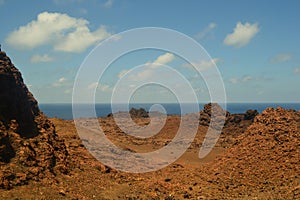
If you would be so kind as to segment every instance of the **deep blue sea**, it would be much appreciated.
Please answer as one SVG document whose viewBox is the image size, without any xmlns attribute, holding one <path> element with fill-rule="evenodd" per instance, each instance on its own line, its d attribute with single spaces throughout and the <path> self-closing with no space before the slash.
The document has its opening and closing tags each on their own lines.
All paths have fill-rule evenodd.
<svg viewBox="0 0 300 200">
<path fill-rule="evenodd" d="M 231 113 L 243 113 L 250 109 L 256 109 L 260 113 L 269 106 L 275 108 L 279 106 L 288 109 L 300 110 L 300 103 L 228 103 L 225 109 Z M 50 118 L 55 117 L 65 119 L 73 119 L 72 108 L 72 104 L 40 104 L 39 106 L 42 111 Z M 97 115 L 97 117 L 101 117 L 106 116 L 110 113 L 112 113 L 111 106 L 110 104 L 95 104 L 95 108 Z M 173 104 L 167 103 L 169 104 L 160 104 L 165 108 L 167 115 L 180 115 L 181 113 L 180 104 Z M 84 104 L 77 105 L 80 109 L 80 113 L 81 113 L 79 117 L 92 117 L 86 110 L 88 105 Z M 136 108 L 143 108 L 147 110 L 154 104 L 131 104 L 127 109 Z M 186 112 L 181 114 L 191 113 L 196 112 L 191 109 L 190 110 L 188 105 Z M 204 104 L 199 104 L 199 110 L 203 109 Z M 122 105 L 118 111 L 129 111 L 127 110 L 121 109 Z"/>
</svg>

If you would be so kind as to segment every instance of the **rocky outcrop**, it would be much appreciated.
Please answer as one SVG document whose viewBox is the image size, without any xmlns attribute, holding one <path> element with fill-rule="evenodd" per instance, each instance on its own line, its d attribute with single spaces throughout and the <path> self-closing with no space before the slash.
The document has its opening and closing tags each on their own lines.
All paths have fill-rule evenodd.
<svg viewBox="0 0 300 200">
<path fill-rule="evenodd" d="M 60 140 L 55 132 L 55 127 L 39 109 L 37 102 L 24 83 L 20 72 L 12 63 L 10 59 L 5 52 L 0 52 L 0 140 L 0 188 L 9 188 L 18 185 L 26 184 L 31 179 L 39 179 L 58 172 L 67 172 L 67 151 L 64 142 Z"/>
<path fill-rule="evenodd" d="M 244 120 L 254 120 L 255 117 L 259 114 L 257 110 L 254 110 L 250 109 L 249 111 L 248 109 L 244 115 Z"/>
<path fill-rule="evenodd" d="M 300 194 L 299 186 L 300 180 L 300 162 L 299 158 L 300 140 L 300 112 L 292 110 L 287 110 L 279 107 L 277 108 L 268 108 L 259 115 L 255 117 L 253 122 L 248 128 L 245 133 L 239 136 L 236 140 L 235 144 L 210 167 L 214 173 L 212 182 L 222 185 L 224 191 L 230 191 L 238 195 L 238 193 L 251 195 L 251 191 L 271 192 L 271 194 L 276 194 L 277 198 L 288 196 L 292 199 L 298 199 Z"/>
<path fill-rule="evenodd" d="M 218 122 L 219 121 L 224 122 L 224 118 L 223 120 L 224 115 L 226 117 L 231 114 L 230 113 L 224 110 L 219 104 L 215 103 L 207 103 L 209 104 L 205 104 L 203 110 L 201 111 L 200 112 L 199 124 L 205 126 L 209 126 L 212 118 L 213 118 L 214 122 Z M 215 115 L 213 116 L 212 117 L 212 112 Z M 220 124 L 223 126 L 223 123 Z"/>
<path fill-rule="evenodd" d="M 22 137 L 26 137 L 28 138 L 36 136 L 38 134 L 37 125 L 35 121 L 34 117 L 39 115 L 40 111 L 37 105 L 37 102 L 24 84 L 22 77 L 20 73 L 14 66 L 4 52 L 1 52 L 0 55 L 0 109 L 0 119 L 5 125 L 9 125 L 11 120 L 16 120 L 18 124 L 17 131 Z"/>
<path fill-rule="evenodd" d="M 253 122 L 255 116 L 259 114 L 257 110 L 247 110 L 246 113 L 242 114 L 232 114 L 227 111 L 226 111 L 219 105 L 215 103 L 207 103 L 209 104 L 205 104 L 203 109 L 204 110 L 200 111 L 200 115 L 199 124 L 205 126 L 209 126 L 211 119 L 212 115 L 211 117 L 212 110 L 214 110 L 214 117 L 217 118 L 221 116 L 225 116 L 226 117 L 225 122 L 225 126 L 231 126 L 234 124 L 239 124 L 241 121 L 246 120 Z"/>
<path fill-rule="evenodd" d="M 143 108 L 135 109 L 137 108 L 131 108 L 129 112 L 129 113 L 132 119 L 133 118 L 149 118 L 149 113 Z M 126 117 L 128 116 L 128 112 L 122 111 L 120 111 L 116 113 L 111 113 L 107 115 L 107 117 L 111 117 L 115 116 L 122 117 Z M 154 114 L 159 114 L 157 113 L 151 113 Z"/>
<path fill-rule="evenodd" d="M 240 114 L 232 114 L 225 110 L 219 105 L 215 103 L 209 103 L 205 104 L 203 110 L 200 112 L 199 125 L 210 127 L 216 130 L 222 130 L 222 134 L 220 136 L 219 140 L 219 144 L 223 147 L 227 148 L 231 146 L 235 141 L 237 137 L 244 133 L 247 129 L 253 122 L 256 115 L 258 115 L 258 110 L 248 110 L 244 113 Z M 214 110 L 214 117 L 211 116 L 212 110 Z M 213 119 L 213 121 L 210 120 Z"/>
<path fill-rule="evenodd" d="M 132 118 L 147 118 L 149 117 L 148 113 L 145 109 L 141 108 L 140 109 L 132 108 L 131 108 L 129 112 Z"/>
</svg>

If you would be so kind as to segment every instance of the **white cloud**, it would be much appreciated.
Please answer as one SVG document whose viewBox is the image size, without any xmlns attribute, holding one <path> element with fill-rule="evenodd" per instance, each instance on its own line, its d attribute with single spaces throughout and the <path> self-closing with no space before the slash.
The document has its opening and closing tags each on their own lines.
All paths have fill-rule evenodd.
<svg viewBox="0 0 300 200">
<path fill-rule="evenodd" d="M 171 53 L 166 53 L 164 54 L 159 56 L 152 62 L 145 63 L 144 65 L 148 67 L 148 68 L 142 71 L 137 72 L 136 74 L 131 74 L 129 78 L 134 81 L 140 81 L 148 79 L 153 75 L 155 68 L 159 67 L 161 65 L 166 65 L 171 62 L 175 59 L 175 56 Z"/>
<path fill-rule="evenodd" d="M 181 66 L 193 69 L 195 68 L 200 71 L 204 71 L 209 69 L 213 67 L 222 60 L 218 58 L 214 58 L 210 60 L 203 60 L 200 62 L 199 63 L 193 62 L 189 64 L 184 64 Z"/>
<path fill-rule="evenodd" d="M 111 89 L 109 85 L 104 84 L 100 84 L 97 82 L 93 82 L 95 83 L 90 83 L 92 84 L 88 85 L 88 89 L 91 90 L 93 90 L 97 89 L 103 92 L 110 91 Z"/>
<path fill-rule="evenodd" d="M 58 51 L 73 52 L 81 52 L 88 48 L 90 46 L 110 36 L 110 35 L 106 30 L 105 26 L 100 27 L 97 31 L 93 32 L 90 32 L 89 28 L 86 26 L 79 26 L 81 27 L 77 27 L 75 31 L 70 33 L 63 38 L 61 42 L 57 43 L 54 47 L 54 49 Z"/>
<path fill-rule="evenodd" d="M 286 62 L 290 60 L 291 60 L 292 56 L 291 54 L 287 53 L 282 53 L 280 54 L 275 55 L 272 59 L 271 57 L 270 61 L 271 63 L 275 63 Z"/>
<path fill-rule="evenodd" d="M 35 63 L 46 62 L 50 62 L 54 60 L 54 58 L 49 56 L 49 55 L 46 54 L 42 55 L 37 54 L 32 56 L 30 61 L 32 62 L 30 63 Z"/>
<path fill-rule="evenodd" d="M 90 46 L 110 36 L 105 27 L 101 26 L 100 28 L 93 32 L 88 28 L 89 22 L 84 19 L 71 17 L 66 14 L 57 13 L 53 13 L 43 12 L 38 15 L 36 20 L 31 21 L 26 25 L 20 27 L 14 31 L 6 38 L 6 42 L 13 47 L 19 49 L 32 49 L 41 46 L 50 44 L 53 45 L 54 49 L 58 51 L 73 52 L 81 52 L 85 50 Z"/>
<path fill-rule="evenodd" d="M 205 37 L 213 31 L 213 29 L 215 29 L 217 25 L 218 24 L 213 23 L 210 23 L 206 28 L 195 36 L 197 39 L 201 39 Z"/>
<path fill-rule="evenodd" d="M 228 34 L 224 40 L 224 44 L 231 46 L 233 46 L 239 48 L 248 44 L 250 41 L 259 31 L 258 23 L 251 24 L 247 22 L 248 23 L 243 24 L 240 22 L 239 21 L 236 25 L 236 26 L 231 34 Z"/>
<path fill-rule="evenodd" d="M 254 79 L 252 76 L 246 75 L 241 78 L 230 78 L 229 81 L 230 83 L 235 84 L 248 82 Z"/>
<path fill-rule="evenodd" d="M 162 55 L 161 55 L 152 63 L 151 64 L 155 66 L 161 65 L 165 65 L 171 62 L 175 59 L 175 56 L 171 53 L 166 53 Z"/>
<path fill-rule="evenodd" d="M 295 74 L 300 74 L 300 68 L 295 68 L 294 71 Z"/>
<path fill-rule="evenodd" d="M 98 86 L 99 90 L 103 91 L 101 92 L 106 92 L 111 90 L 110 86 L 105 84 L 99 84 Z"/>
<path fill-rule="evenodd" d="M 93 90 L 95 90 L 98 86 L 98 82 L 93 82 L 95 83 L 90 83 L 92 84 L 88 85 L 88 89 Z"/>
<path fill-rule="evenodd" d="M 128 78 L 132 81 L 140 81 L 148 79 L 151 79 L 151 77 L 155 72 L 155 70 L 157 70 L 159 66 L 164 65 L 166 65 L 171 62 L 175 59 L 175 55 L 174 55 L 171 53 L 166 53 L 159 56 L 152 62 L 148 62 L 143 65 L 146 67 L 142 70 L 135 71 L 133 72 L 128 72 L 130 73 Z M 129 70 L 123 70 L 118 74 L 118 78 L 120 78 L 126 74 Z"/>
<path fill-rule="evenodd" d="M 104 3 L 104 7 L 107 8 L 111 8 L 114 2 L 114 0 L 108 0 Z"/>
<path fill-rule="evenodd" d="M 118 78 L 120 78 L 124 76 L 128 71 L 129 70 L 124 70 L 120 71 L 120 73 L 118 74 Z"/>
<path fill-rule="evenodd" d="M 154 73 L 154 69 L 147 69 L 142 71 L 141 71 L 135 74 L 130 75 L 130 80 L 137 81 L 141 81 L 149 79 L 153 74 Z"/>
<path fill-rule="evenodd" d="M 62 77 L 60 78 L 53 83 L 52 86 L 55 87 L 62 87 L 70 84 L 68 83 L 66 78 L 64 77 Z"/>
</svg>

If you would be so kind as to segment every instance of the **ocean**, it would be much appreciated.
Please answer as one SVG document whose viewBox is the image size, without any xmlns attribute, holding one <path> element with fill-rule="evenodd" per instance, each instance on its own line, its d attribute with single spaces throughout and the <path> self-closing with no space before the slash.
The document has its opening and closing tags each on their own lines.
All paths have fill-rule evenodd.
<svg viewBox="0 0 300 200">
<path fill-rule="evenodd" d="M 252 109 L 256 110 L 260 113 L 269 106 L 275 108 L 279 106 L 288 109 L 300 110 L 300 103 L 227 103 L 226 106 L 226 110 L 233 114 L 234 113 L 245 113 L 247 110 Z M 72 108 L 72 104 L 40 104 L 39 106 L 42 111 L 46 115 L 51 118 L 60 118 L 68 120 L 73 119 Z M 166 111 L 167 115 L 180 115 L 181 111 L 179 104 L 168 103 L 164 103 L 160 105 L 162 105 Z M 112 112 L 110 104 L 96 104 L 95 109 L 98 117 L 102 117 L 106 116 Z M 93 117 L 87 111 L 86 113 L 87 104 L 80 104 L 78 106 L 81 111 L 80 117 L 84 118 Z M 130 104 L 128 109 L 135 108 L 143 108 L 147 110 L 154 104 Z M 187 105 L 187 109 L 185 113 L 182 113 L 183 114 L 191 113 L 195 112 Z M 118 111 L 129 111 L 127 110 L 121 110 L 121 103 L 118 110 L 118 105 L 116 106 Z M 203 109 L 204 104 L 199 104 L 199 110 Z"/>
</svg>

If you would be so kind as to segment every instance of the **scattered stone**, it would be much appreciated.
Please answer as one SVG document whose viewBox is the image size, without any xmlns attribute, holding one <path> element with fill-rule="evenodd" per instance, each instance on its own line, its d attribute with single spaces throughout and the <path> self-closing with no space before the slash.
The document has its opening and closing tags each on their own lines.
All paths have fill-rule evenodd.
<svg viewBox="0 0 300 200">
<path fill-rule="evenodd" d="M 62 189 L 60 189 L 59 192 L 60 195 L 65 196 L 66 196 L 66 192 Z"/>
<path fill-rule="evenodd" d="M 188 194 L 187 192 L 183 195 L 184 199 L 190 199 L 190 194 Z"/>
<path fill-rule="evenodd" d="M 172 181 L 171 180 L 171 178 L 167 178 L 163 181 L 168 182 Z"/>
</svg>

